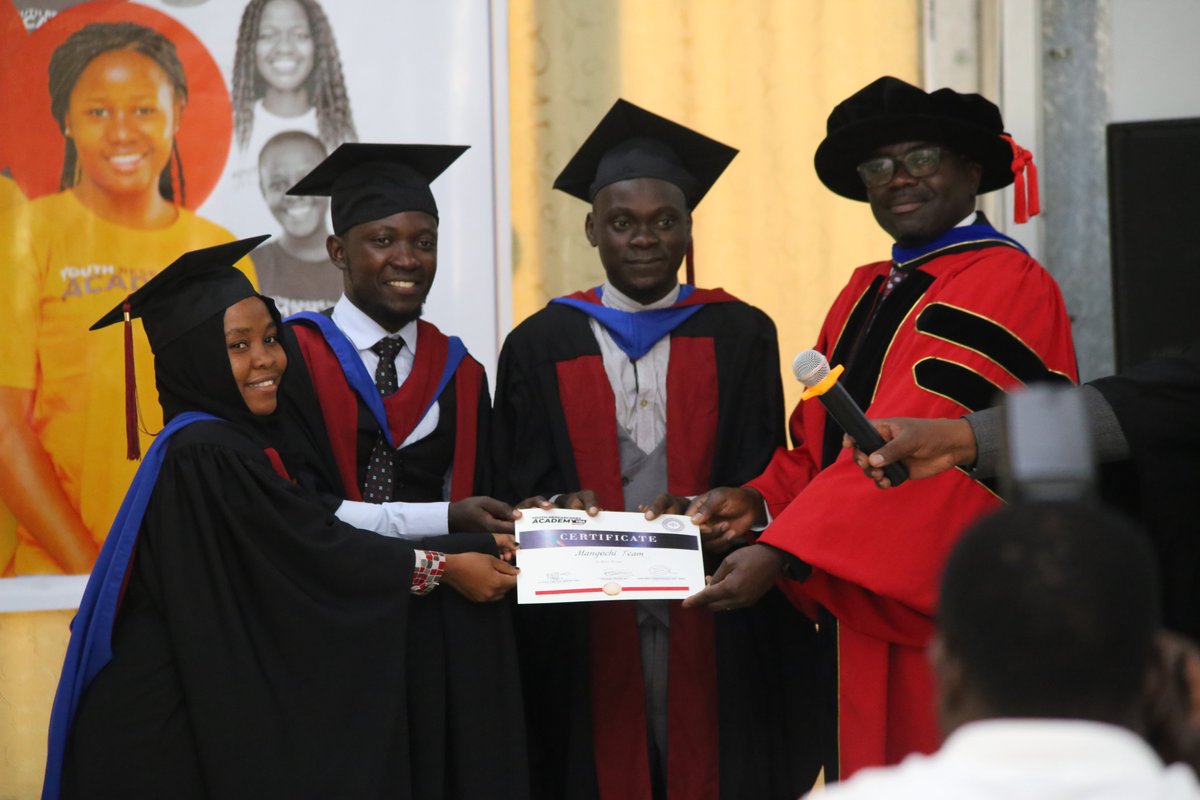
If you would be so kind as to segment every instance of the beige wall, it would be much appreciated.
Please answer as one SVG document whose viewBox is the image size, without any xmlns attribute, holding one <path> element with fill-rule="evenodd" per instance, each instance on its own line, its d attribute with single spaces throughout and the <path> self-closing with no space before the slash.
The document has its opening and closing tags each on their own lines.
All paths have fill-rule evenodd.
<svg viewBox="0 0 1200 800">
<path fill-rule="evenodd" d="M 694 215 L 697 283 L 722 287 L 771 314 L 779 329 L 789 406 L 799 397 L 787 368 L 794 353 L 812 345 L 825 311 L 854 266 L 889 256 L 890 239 L 874 224 L 867 206 L 833 196 L 817 180 L 811 162 L 830 110 L 843 98 L 884 73 L 918 82 L 920 28 L 918 0 L 640 0 L 510 0 L 510 94 L 514 243 L 513 318 L 518 323 L 554 296 L 602 282 L 604 272 L 582 233 L 586 204 L 549 188 L 559 170 L 612 103 L 620 96 L 742 150 Z"/>
<path fill-rule="evenodd" d="M 51 703 L 66 648 L 69 623 L 75 612 L 0 613 L 0 800 L 30 800 L 40 795 L 46 751 L 46 735 Z"/>
<path fill-rule="evenodd" d="M 916 82 L 919 59 L 918 0 L 564 0 L 510 0 L 510 46 L 514 321 L 522 320 L 554 296 L 599 283 L 604 274 L 582 235 L 585 204 L 549 189 L 554 177 L 609 106 L 620 96 L 695 128 L 743 151 L 694 215 L 698 283 L 722 287 L 769 312 L 779 327 L 785 370 L 792 354 L 812 344 L 826 308 L 855 265 L 887 256 L 889 242 L 863 205 L 837 198 L 822 188 L 811 169 L 829 109 L 845 96 L 884 73 Z M 0 800 L 36 798 L 41 782 L 50 702 L 65 648 L 69 612 L 0 614 Z M 788 377 L 789 405 L 799 395 Z"/>
</svg>

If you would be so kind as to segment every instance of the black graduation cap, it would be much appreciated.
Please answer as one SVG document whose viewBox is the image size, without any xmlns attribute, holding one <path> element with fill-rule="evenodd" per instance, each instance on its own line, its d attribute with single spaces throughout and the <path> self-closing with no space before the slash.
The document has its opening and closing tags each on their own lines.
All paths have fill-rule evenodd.
<svg viewBox="0 0 1200 800">
<path fill-rule="evenodd" d="M 405 211 L 423 211 L 437 218 L 439 213 L 429 184 L 469 148 L 461 145 L 436 145 L 343 143 L 286 193 L 295 196 L 330 196 L 334 234 L 341 235 L 355 225 L 380 219 Z"/>
<path fill-rule="evenodd" d="M 90 327 L 91 331 L 132 318 L 141 318 L 152 348 L 157 350 L 219 311 L 256 292 L 248 277 L 232 266 L 270 236 L 263 235 L 185 253 L 135 291 Z"/>
<path fill-rule="evenodd" d="M 604 117 L 555 180 L 553 187 L 590 203 L 598 191 L 608 185 L 623 180 L 646 177 L 665 180 L 678 186 L 683 191 L 689 209 L 694 209 L 737 154 L 737 150 L 679 124 L 645 110 L 620 98 Z"/>
<path fill-rule="evenodd" d="M 125 321 L 125 364 L 127 455 L 132 460 L 140 456 L 137 432 L 136 383 L 133 361 L 131 319 L 141 318 L 152 349 L 157 351 L 213 315 L 243 299 L 257 294 L 249 279 L 233 265 L 270 236 L 263 235 L 185 253 L 131 294 L 90 327 L 94 330 Z"/>
</svg>

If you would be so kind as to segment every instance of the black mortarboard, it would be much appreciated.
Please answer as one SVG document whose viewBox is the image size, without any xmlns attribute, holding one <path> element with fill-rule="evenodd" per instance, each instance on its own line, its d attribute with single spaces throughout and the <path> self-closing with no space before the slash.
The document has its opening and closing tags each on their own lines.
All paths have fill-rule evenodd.
<svg viewBox="0 0 1200 800">
<path fill-rule="evenodd" d="M 647 177 L 668 181 L 682 189 L 689 209 L 694 209 L 737 154 L 737 150 L 672 121 L 645 110 L 620 98 L 604 117 L 555 180 L 554 188 L 591 203 L 599 189 L 622 180 Z"/>
<path fill-rule="evenodd" d="M 857 166 L 880 147 L 908 141 L 928 141 L 948 146 L 980 163 L 983 168 L 979 194 L 1005 187 L 1013 182 L 1014 144 L 1005 135 L 1000 110 L 995 104 L 978 94 L 957 92 L 946 87 L 930 93 L 894 77 L 885 76 L 876 80 L 837 105 L 828 117 L 826 138 L 819 145 L 814 158 L 818 176 L 829 189 L 847 198 L 863 201 L 867 199 L 866 189 L 857 173 Z"/>
<path fill-rule="evenodd" d="M 429 184 L 469 148 L 461 145 L 433 145 L 344 143 L 288 191 L 289 196 L 331 196 L 331 211 L 334 233 L 340 236 L 355 225 L 380 219 L 406 211 L 422 211 L 438 218 L 438 210 Z"/>
<path fill-rule="evenodd" d="M 243 299 L 257 294 L 249 279 L 233 265 L 270 236 L 263 235 L 185 253 L 136 290 L 90 327 L 94 330 L 125 321 L 125 367 L 127 455 L 132 459 L 140 457 L 137 431 L 136 386 L 133 361 L 131 318 L 141 318 L 152 349 L 156 352 L 217 313 Z"/>
<path fill-rule="evenodd" d="M 233 265 L 270 236 L 263 235 L 185 253 L 135 291 L 93 325 L 89 330 L 96 330 L 129 318 L 141 318 L 152 349 L 157 350 L 217 312 L 257 293 L 248 278 Z"/>
</svg>

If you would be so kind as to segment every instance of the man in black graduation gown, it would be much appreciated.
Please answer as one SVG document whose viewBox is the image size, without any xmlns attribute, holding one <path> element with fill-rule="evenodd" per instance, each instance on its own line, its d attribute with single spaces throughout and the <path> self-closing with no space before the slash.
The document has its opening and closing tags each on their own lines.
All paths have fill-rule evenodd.
<svg viewBox="0 0 1200 800">
<path fill-rule="evenodd" d="M 486 496 L 488 463 L 482 454 L 490 408 L 485 372 L 457 339 L 419 318 L 437 269 L 438 209 L 429 184 L 467 149 L 463 146 L 362 144 L 343 144 L 290 190 L 291 195 L 330 195 L 334 235 L 327 242 L 331 262 L 344 274 L 345 292 L 333 308 L 289 317 L 317 396 L 334 463 L 334 479 L 324 489 L 337 497 L 338 517 L 379 533 L 410 539 L 417 546 L 448 552 L 479 551 L 497 554 L 497 543 L 512 532 L 513 508 Z M 476 575 L 477 594 L 437 593 L 414 600 L 409 608 L 408 691 L 414 760 L 423 767 L 414 772 L 414 796 L 431 799 L 522 798 L 528 794 L 524 737 L 511 612 L 507 604 L 471 602 L 494 599 L 514 583 L 512 566 L 496 561 L 496 573 Z"/>
<path fill-rule="evenodd" d="M 299 341 L 320 402 L 341 483 L 342 514 L 362 516 L 360 527 L 372 528 L 374 517 L 386 518 L 389 534 L 410 538 L 463 530 L 512 534 L 512 508 L 481 495 L 488 487 L 488 462 L 479 453 L 486 440 L 490 406 L 484 371 L 457 337 L 447 336 L 420 316 L 436 275 L 439 213 L 429 184 L 466 150 L 465 146 L 344 143 L 287 193 L 302 196 L 330 196 L 334 233 L 327 242 L 331 264 L 344 274 L 344 292 L 336 304 L 320 313 L 303 312 L 287 318 Z M 365 500 L 372 507 L 354 505 Z"/>
<path fill-rule="evenodd" d="M 555 300 L 510 333 L 501 353 L 493 418 L 495 478 L 500 498 L 553 497 L 562 505 L 681 512 L 689 496 L 729 481 L 744 482 L 762 470 L 785 438 L 775 327 L 765 314 L 722 291 L 679 284 L 676 274 L 691 244 L 692 211 L 737 151 L 622 100 L 617 102 L 556 180 L 555 187 L 592 204 L 584 228 L 607 273 L 604 285 Z M 817 770 L 815 696 L 808 650 L 813 627 L 774 591 L 758 607 L 730 614 L 692 613 L 666 601 L 613 602 L 522 607 L 518 613 L 534 795 L 543 798 L 792 798 L 811 786 Z M 706 567 L 714 569 L 722 554 L 709 553 Z"/>
</svg>

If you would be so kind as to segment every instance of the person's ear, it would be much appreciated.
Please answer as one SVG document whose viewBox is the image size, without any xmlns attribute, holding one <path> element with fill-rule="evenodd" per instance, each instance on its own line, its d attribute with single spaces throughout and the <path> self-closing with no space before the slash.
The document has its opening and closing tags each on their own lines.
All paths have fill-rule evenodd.
<svg viewBox="0 0 1200 800">
<path fill-rule="evenodd" d="M 940 681 L 942 672 L 953 669 L 953 660 L 947 655 L 945 644 L 940 635 L 935 635 L 931 641 L 927 649 L 927 656 L 930 666 L 935 678 Z"/>
<path fill-rule="evenodd" d="M 331 234 L 327 237 L 326 244 L 327 253 L 331 261 L 336 268 L 344 272 L 348 271 L 348 268 L 345 257 L 345 250 L 344 243 L 339 236 Z"/>
<path fill-rule="evenodd" d="M 970 181 L 971 191 L 972 195 L 978 195 L 980 185 L 982 178 L 983 168 L 981 164 L 975 161 L 967 161 L 967 172 Z"/>
<path fill-rule="evenodd" d="M 947 735 L 964 721 L 964 714 L 967 704 L 968 689 L 961 662 L 948 653 L 945 644 L 940 635 L 935 635 L 929 646 L 927 653 L 934 677 L 937 712 L 943 735 Z"/>
<path fill-rule="evenodd" d="M 177 136 L 180 129 L 183 112 L 186 106 L 186 102 L 182 100 L 178 99 L 174 102 L 173 113 L 172 137 Z"/>
<path fill-rule="evenodd" d="M 590 245 L 594 247 L 598 244 L 594 229 L 594 220 L 592 211 L 587 213 L 585 220 L 585 234 Z"/>
</svg>

